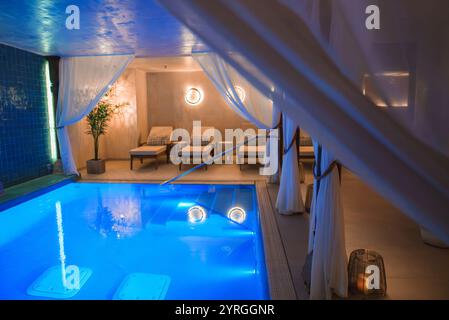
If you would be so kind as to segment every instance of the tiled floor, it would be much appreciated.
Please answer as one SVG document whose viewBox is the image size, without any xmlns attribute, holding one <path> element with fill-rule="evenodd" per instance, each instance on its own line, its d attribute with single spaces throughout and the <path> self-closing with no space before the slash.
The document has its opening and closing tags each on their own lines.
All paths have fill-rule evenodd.
<svg viewBox="0 0 449 320">
<path fill-rule="evenodd" d="M 39 191 L 44 188 L 54 185 L 60 182 L 71 178 L 61 174 L 51 174 L 22 183 L 5 189 L 4 192 L 0 196 L 0 208 L 1 210 L 4 204 L 6 205 L 3 207 L 9 207 L 6 204 L 19 198 Z"/>
<path fill-rule="evenodd" d="M 189 170 L 194 165 L 184 165 L 181 172 L 178 167 L 172 164 L 165 164 L 161 159 L 157 170 L 152 160 L 146 159 L 142 165 L 136 159 L 134 163 L 134 170 L 131 171 L 129 167 L 129 161 L 123 161 L 119 160 L 106 162 L 106 173 L 98 175 L 90 175 L 84 170 L 80 171 L 82 178 L 88 180 L 127 180 L 134 181 L 138 180 L 143 181 L 162 181 L 176 176 Z M 237 165 L 210 165 L 207 169 L 201 168 L 182 178 L 178 181 L 205 181 L 209 180 L 220 181 L 234 181 L 238 183 L 240 181 L 252 182 L 256 180 L 263 180 L 267 178 L 259 175 L 259 167 L 256 165 L 244 165 L 241 171 Z"/>
<path fill-rule="evenodd" d="M 387 286 L 388 298 L 395 299 L 449 299 L 449 250 L 430 247 L 421 241 L 419 227 L 355 176 L 348 171 L 344 170 L 342 182 L 342 190 L 346 230 L 346 241 L 348 255 L 353 250 L 359 248 L 368 248 L 378 252 L 384 257 L 387 276 Z M 277 221 L 285 248 L 297 295 L 301 299 L 307 298 L 301 276 L 301 270 L 306 254 L 308 231 L 308 214 L 289 216 L 277 215 Z M 161 165 L 157 171 L 147 160 L 142 167 L 137 161 L 133 172 L 129 171 L 129 161 L 111 161 L 107 163 L 107 173 L 97 176 L 87 175 L 85 171 L 81 172 L 83 178 L 91 180 L 140 180 L 155 181 L 168 179 L 179 174 L 178 167 L 171 165 Z M 189 181 L 211 181 L 248 182 L 267 179 L 258 175 L 258 168 L 254 166 L 245 166 L 241 172 L 238 166 L 228 165 L 212 165 L 207 171 L 200 169 L 182 179 Z M 271 201 L 275 203 L 278 185 L 269 185 Z M 312 183 L 310 168 L 306 167 L 306 183 Z"/>
<path fill-rule="evenodd" d="M 349 171 L 344 169 L 342 183 L 342 199 L 344 208 L 346 245 L 348 256 L 352 250 L 363 248 L 374 250 L 383 256 L 385 264 L 387 279 L 387 299 L 449 299 L 449 249 L 441 249 L 428 246 L 422 242 L 418 226 Z M 298 298 L 307 298 L 302 284 L 301 269 L 304 263 L 307 249 L 308 227 L 308 214 L 290 216 L 277 216 L 277 220 L 288 258 Z M 277 185 L 271 185 L 270 190 L 272 201 L 276 199 Z M 312 183 L 313 179 L 306 166 L 306 183 Z"/>
</svg>

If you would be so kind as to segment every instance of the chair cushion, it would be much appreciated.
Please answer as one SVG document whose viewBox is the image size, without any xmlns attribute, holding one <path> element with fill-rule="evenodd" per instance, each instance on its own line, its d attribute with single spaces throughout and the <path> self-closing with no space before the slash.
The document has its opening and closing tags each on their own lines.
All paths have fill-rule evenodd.
<svg viewBox="0 0 449 320">
<path fill-rule="evenodd" d="M 147 140 L 147 145 L 152 146 L 160 146 L 167 145 L 169 142 L 169 137 L 165 136 L 149 136 Z"/>
<path fill-rule="evenodd" d="M 130 150 L 130 155 L 157 155 L 162 153 L 166 151 L 166 146 L 141 146 L 141 147 Z"/>
<path fill-rule="evenodd" d="M 173 131 L 173 127 L 167 126 L 168 127 L 154 126 L 151 130 L 148 136 L 147 140 L 147 144 L 150 145 L 162 145 L 166 144 L 171 140 L 171 136 Z"/>
<path fill-rule="evenodd" d="M 302 137 L 301 135 L 300 140 L 300 146 L 313 146 L 313 143 L 311 138 L 309 137 Z"/>
<path fill-rule="evenodd" d="M 206 146 L 192 146 L 190 145 L 183 148 L 182 149 L 182 153 L 188 153 L 193 155 L 194 156 L 201 156 L 203 152 L 210 153 L 213 147 L 214 146 L 210 144 Z"/>
<path fill-rule="evenodd" d="M 191 135 L 192 139 L 192 141 L 199 140 L 197 141 L 201 141 L 201 145 L 204 146 L 205 146 L 213 142 L 214 138 L 214 137 L 210 136 L 208 140 L 206 137 L 207 136 L 203 136 L 206 131 L 210 130 L 214 130 L 216 128 L 212 127 L 202 126 L 201 128 L 201 132 L 197 135 L 192 131 Z M 196 131 L 195 133 L 197 133 Z"/>
<path fill-rule="evenodd" d="M 247 154 L 249 156 L 254 157 L 259 155 L 265 154 L 266 150 L 266 146 L 265 145 L 259 146 L 250 146 L 246 145 L 244 146 L 240 146 L 239 149 L 239 153 Z"/>
<path fill-rule="evenodd" d="M 307 155 L 312 156 L 314 155 L 314 150 L 313 146 L 300 146 L 299 152 L 300 150 L 300 155 L 307 156 Z"/>
</svg>

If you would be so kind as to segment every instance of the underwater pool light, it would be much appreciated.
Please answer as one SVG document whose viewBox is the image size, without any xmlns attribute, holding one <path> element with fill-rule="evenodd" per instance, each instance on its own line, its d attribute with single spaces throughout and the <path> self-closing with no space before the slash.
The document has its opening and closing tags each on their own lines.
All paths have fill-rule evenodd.
<svg viewBox="0 0 449 320">
<path fill-rule="evenodd" d="M 195 224 L 204 222 L 207 216 L 204 208 L 200 206 L 193 206 L 188 209 L 188 221 L 191 223 L 195 223 Z"/>
<path fill-rule="evenodd" d="M 244 209 L 239 207 L 233 207 L 228 211 L 227 216 L 228 218 L 237 223 L 242 224 L 246 219 L 246 213 Z"/>
<path fill-rule="evenodd" d="M 57 159 L 57 147 L 56 143 L 55 124 L 54 112 L 53 101 L 53 96 L 51 90 L 50 70 L 49 63 L 47 60 L 45 63 L 45 69 L 46 89 L 47 101 L 48 119 L 49 129 L 50 141 L 50 145 L 51 159 L 54 163 Z"/>
</svg>

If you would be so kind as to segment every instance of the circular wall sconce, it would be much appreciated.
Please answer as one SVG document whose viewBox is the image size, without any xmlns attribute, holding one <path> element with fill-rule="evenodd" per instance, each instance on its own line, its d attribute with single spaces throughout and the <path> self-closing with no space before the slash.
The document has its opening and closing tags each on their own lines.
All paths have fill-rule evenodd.
<svg viewBox="0 0 449 320">
<path fill-rule="evenodd" d="M 233 207 L 228 211 L 227 216 L 229 219 L 237 223 L 242 224 L 246 219 L 246 214 L 245 210 L 239 207 Z"/>
<path fill-rule="evenodd" d="M 188 89 L 185 94 L 185 102 L 190 105 L 194 106 L 200 104 L 203 98 L 203 96 L 202 91 L 196 88 L 192 87 Z"/>
<path fill-rule="evenodd" d="M 236 92 L 239 98 L 243 103 L 246 97 L 246 93 L 244 89 L 242 87 L 238 86 L 234 86 Z"/>
<path fill-rule="evenodd" d="M 191 223 L 195 224 L 204 222 L 207 216 L 206 217 L 206 213 L 203 207 L 199 206 L 193 206 L 188 209 L 188 221 Z"/>
</svg>

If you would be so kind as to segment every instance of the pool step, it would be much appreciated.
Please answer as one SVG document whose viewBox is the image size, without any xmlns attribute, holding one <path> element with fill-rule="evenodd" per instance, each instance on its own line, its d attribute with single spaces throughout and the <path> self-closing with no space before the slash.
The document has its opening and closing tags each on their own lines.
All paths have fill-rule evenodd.
<svg viewBox="0 0 449 320">
<path fill-rule="evenodd" d="M 68 274 L 69 266 L 67 266 L 66 273 L 67 271 L 66 281 L 70 281 L 65 287 L 64 285 L 61 266 L 57 265 L 49 268 L 45 271 L 28 287 L 27 292 L 28 295 L 40 297 L 60 299 L 66 299 L 74 297 L 82 288 L 92 274 L 92 270 L 84 267 L 78 267 L 79 273 L 79 281 L 77 286 L 73 283 L 69 279 L 75 279 L 75 273 Z M 74 287 L 70 289 L 69 284 Z"/>
<path fill-rule="evenodd" d="M 171 280 L 170 276 L 146 273 L 131 273 L 122 282 L 113 297 L 114 300 L 164 300 L 168 290 Z"/>
</svg>

